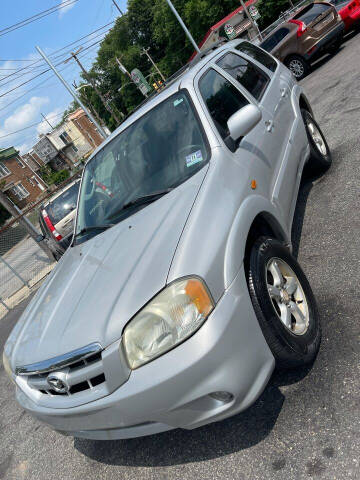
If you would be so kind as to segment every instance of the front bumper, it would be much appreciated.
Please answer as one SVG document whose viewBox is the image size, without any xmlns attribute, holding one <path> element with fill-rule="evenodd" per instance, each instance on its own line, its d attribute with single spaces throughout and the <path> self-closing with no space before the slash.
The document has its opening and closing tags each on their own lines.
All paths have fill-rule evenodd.
<svg viewBox="0 0 360 480">
<path fill-rule="evenodd" d="M 205 324 L 187 341 L 161 357 L 131 373 L 129 380 L 114 392 L 106 397 L 81 406 L 64 409 L 56 409 L 41 407 L 33 402 L 17 386 L 17 400 L 24 409 L 59 432 L 77 437 L 97 439 L 111 439 L 130 438 L 157 433 L 175 428 L 192 429 L 211 422 L 220 420 L 235 414 L 245 409 L 254 402 L 261 393 L 270 378 L 275 362 L 263 336 L 254 312 L 248 292 L 244 271 L 242 268 L 231 286 L 224 294 Z M 219 391 L 228 392 L 234 396 L 227 404 L 214 399 L 208 394 Z"/>
</svg>

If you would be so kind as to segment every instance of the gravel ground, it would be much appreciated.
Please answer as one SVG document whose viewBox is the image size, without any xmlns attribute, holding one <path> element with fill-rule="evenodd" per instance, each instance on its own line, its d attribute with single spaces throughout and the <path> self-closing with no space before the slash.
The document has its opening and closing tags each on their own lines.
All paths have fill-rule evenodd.
<svg viewBox="0 0 360 480">
<path fill-rule="evenodd" d="M 323 340 L 320 353 L 312 368 L 288 373 L 275 373 L 262 396 L 249 410 L 228 420 L 193 431 L 173 431 L 150 437 L 125 441 L 97 442 L 62 437 L 34 420 L 15 404 L 12 386 L 0 368 L 0 479 L 121 479 L 162 480 L 213 479 L 280 480 L 316 478 L 327 479 L 360 479 L 359 370 L 359 299 L 356 286 L 360 283 L 359 253 L 360 245 L 359 191 L 360 177 L 359 161 L 360 77 L 360 36 L 350 35 L 337 56 L 319 61 L 313 72 L 302 83 L 311 99 L 316 117 L 326 134 L 333 153 L 334 163 L 327 175 L 321 178 L 305 180 L 301 189 L 294 228 L 295 249 L 316 293 L 323 324 Z M 0 348 L 25 305 L 18 307 L 0 322 Z"/>
</svg>

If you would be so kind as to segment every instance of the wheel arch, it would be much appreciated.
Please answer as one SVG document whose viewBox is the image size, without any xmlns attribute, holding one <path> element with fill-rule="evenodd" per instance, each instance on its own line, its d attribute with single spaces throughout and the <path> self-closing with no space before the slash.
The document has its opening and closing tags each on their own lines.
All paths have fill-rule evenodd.
<svg viewBox="0 0 360 480">
<path fill-rule="evenodd" d="M 304 93 L 301 93 L 299 99 L 299 103 L 300 109 L 304 109 L 306 110 L 314 117 L 312 108 L 311 108 L 309 100 L 307 98 Z"/>
<path fill-rule="evenodd" d="M 226 246 L 225 259 L 225 289 L 229 286 L 235 277 L 243 263 L 246 263 L 252 245 L 260 235 L 267 235 L 278 240 L 283 243 L 291 250 L 291 238 L 285 224 L 280 219 L 279 213 L 271 203 L 262 198 L 252 198 L 252 202 L 249 198 L 245 205 L 240 209 L 231 229 Z"/>
</svg>

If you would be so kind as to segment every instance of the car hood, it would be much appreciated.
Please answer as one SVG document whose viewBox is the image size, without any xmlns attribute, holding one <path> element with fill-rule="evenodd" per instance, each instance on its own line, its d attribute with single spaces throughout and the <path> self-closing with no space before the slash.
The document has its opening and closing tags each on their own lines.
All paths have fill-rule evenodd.
<svg viewBox="0 0 360 480">
<path fill-rule="evenodd" d="M 145 304 L 165 286 L 170 266 L 178 243 L 189 214 L 206 172 L 205 167 L 189 180 L 155 202 L 147 206 L 114 227 L 79 245 L 68 250 L 27 308 L 7 341 L 5 351 L 12 368 L 45 360 L 74 350 L 94 342 L 99 342 L 104 348 L 121 337 L 124 326 Z"/>
</svg>

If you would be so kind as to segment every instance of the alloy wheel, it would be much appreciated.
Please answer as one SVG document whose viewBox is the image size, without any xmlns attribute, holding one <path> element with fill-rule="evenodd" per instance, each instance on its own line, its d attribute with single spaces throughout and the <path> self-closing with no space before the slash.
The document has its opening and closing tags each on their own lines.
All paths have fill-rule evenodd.
<svg viewBox="0 0 360 480">
<path fill-rule="evenodd" d="M 325 156 L 327 155 L 327 148 L 322 134 L 317 126 L 310 120 L 312 119 L 308 119 L 307 122 L 307 127 L 310 134 L 316 146 L 322 155 Z"/>
<path fill-rule="evenodd" d="M 275 311 L 279 319 L 286 328 L 295 335 L 304 335 L 308 329 L 309 325 L 309 310 L 307 301 L 299 280 L 295 273 L 285 261 L 278 258 L 272 258 L 267 264 L 266 268 L 267 286 L 268 292 Z"/>
<path fill-rule="evenodd" d="M 296 78 L 299 78 L 303 76 L 305 72 L 305 70 L 304 66 L 302 62 L 296 59 L 290 60 L 289 67 L 290 70 Z"/>
</svg>

